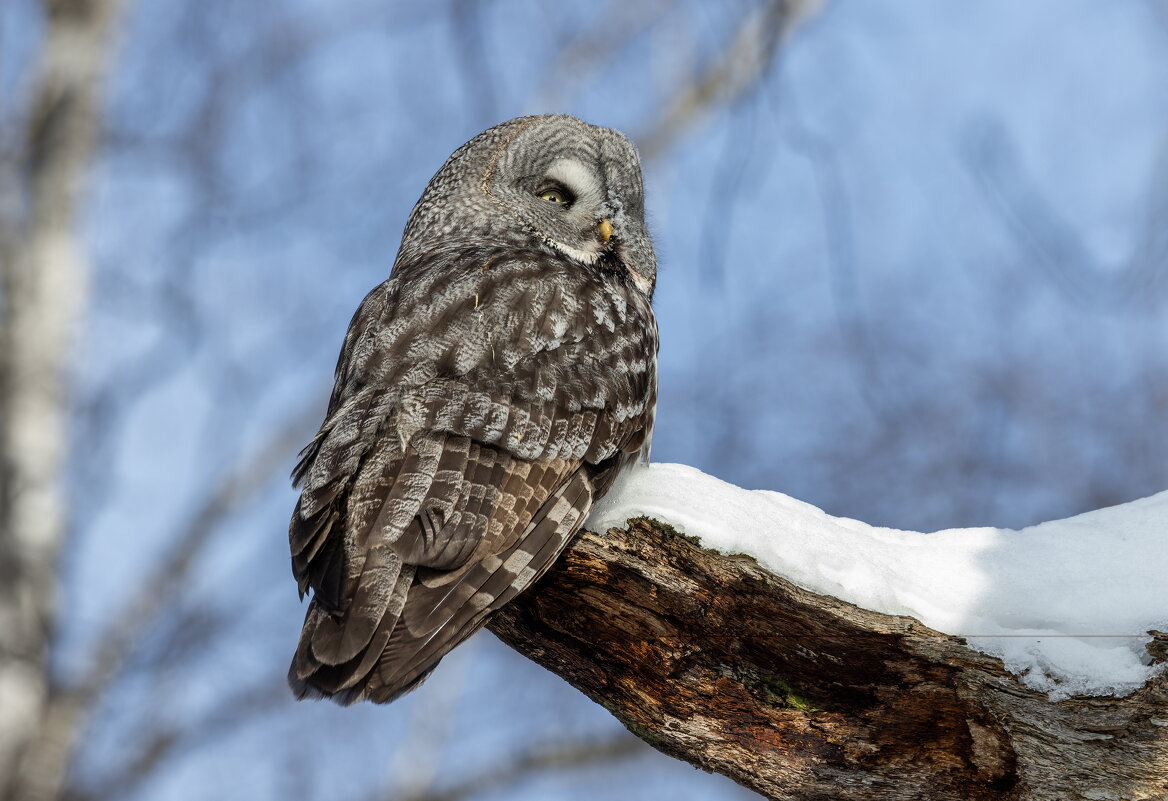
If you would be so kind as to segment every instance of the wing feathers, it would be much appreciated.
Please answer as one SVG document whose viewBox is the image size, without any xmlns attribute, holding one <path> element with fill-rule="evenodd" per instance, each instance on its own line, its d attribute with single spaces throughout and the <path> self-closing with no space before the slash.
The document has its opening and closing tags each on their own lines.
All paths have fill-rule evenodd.
<svg viewBox="0 0 1168 801">
<path fill-rule="evenodd" d="M 399 475 L 368 533 L 346 609 L 329 611 L 313 599 L 288 679 L 299 697 L 325 693 L 344 703 L 367 697 L 384 703 L 419 683 L 443 655 L 482 625 L 490 613 L 535 581 L 554 561 L 591 508 L 592 495 L 587 475 L 575 461 L 526 462 L 463 437 L 440 437 L 413 446 L 398 463 Z M 389 502 L 409 498 L 416 515 L 432 510 L 444 521 L 439 528 L 416 517 L 399 530 L 392 525 L 406 507 Z M 456 483 L 453 472 L 461 464 L 463 472 Z"/>
<path fill-rule="evenodd" d="M 540 578 L 553 563 L 585 518 L 591 506 L 591 493 L 585 473 L 577 472 L 570 481 L 544 502 L 539 512 L 506 550 L 469 565 L 457 581 L 436 599 L 414 587 L 410 599 L 369 683 L 371 700 L 387 703 L 417 685 L 446 653 L 467 638 L 485 623 L 489 615 Z M 420 620 L 412 613 L 415 603 L 429 609 L 431 613 Z"/>
<path fill-rule="evenodd" d="M 326 613 L 314 603 L 310 605 L 300 645 L 290 668 L 288 678 L 290 686 L 298 699 L 329 696 L 339 703 L 348 704 L 363 698 L 363 690 L 352 688 L 365 679 L 387 643 L 399 617 L 414 576 L 414 567 L 406 564 L 399 575 L 387 607 L 364 653 L 346 663 L 328 666 L 315 658 L 312 646 L 316 630 Z"/>
<path fill-rule="evenodd" d="M 366 648 L 387 610 L 391 594 L 401 572 L 402 562 L 399 556 L 384 545 L 379 545 L 369 551 L 348 608 L 340 616 L 327 615 L 320 620 L 312 638 L 312 654 L 322 664 L 335 665 L 350 661 Z"/>
<path fill-rule="evenodd" d="M 469 249 L 454 258 L 398 260 L 392 278 L 369 293 L 352 320 L 337 367 L 326 420 L 301 457 L 293 476 L 303 490 L 289 529 L 292 568 L 301 592 L 314 591 L 288 678 L 298 696 L 328 695 L 343 703 L 366 698 L 385 702 L 421 683 L 441 657 L 548 569 L 631 454 L 646 445 L 654 406 L 657 332 L 647 297 L 612 283 L 610 276 L 550 259 L 544 250 Z"/>
</svg>

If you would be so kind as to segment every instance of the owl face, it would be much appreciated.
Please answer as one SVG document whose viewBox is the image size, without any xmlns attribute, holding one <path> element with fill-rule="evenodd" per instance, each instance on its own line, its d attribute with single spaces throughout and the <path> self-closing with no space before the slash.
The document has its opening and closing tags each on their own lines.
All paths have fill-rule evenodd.
<svg viewBox="0 0 1168 801">
<path fill-rule="evenodd" d="M 436 175 L 411 216 L 403 242 L 403 253 L 422 232 L 440 230 L 447 238 L 484 240 L 488 243 L 514 242 L 521 237 L 534 239 L 582 265 L 602 264 L 624 272 L 645 295 L 652 295 L 656 274 L 656 260 L 644 221 L 643 180 L 637 155 L 631 143 L 617 131 L 597 127 L 568 116 L 522 117 L 486 131 L 459 149 Z"/>
</svg>

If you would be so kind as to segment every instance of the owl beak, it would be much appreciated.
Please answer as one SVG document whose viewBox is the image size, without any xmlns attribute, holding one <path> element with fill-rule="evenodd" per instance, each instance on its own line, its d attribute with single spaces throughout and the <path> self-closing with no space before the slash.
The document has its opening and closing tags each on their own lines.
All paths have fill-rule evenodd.
<svg viewBox="0 0 1168 801">
<path fill-rule="evenodd" d="M 611 221 L 606 218 L 599 221 L 597 228 L 603 242 L 609 242 L 613 234 L 613 227 Z"/>
</svg>

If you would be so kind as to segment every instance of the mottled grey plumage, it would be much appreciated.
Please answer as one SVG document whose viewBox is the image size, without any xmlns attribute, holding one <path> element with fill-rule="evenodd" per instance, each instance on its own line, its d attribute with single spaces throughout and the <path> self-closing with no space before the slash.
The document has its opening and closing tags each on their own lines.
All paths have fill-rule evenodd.
<svg viewBox="0 0 1168 801">
<path fill-rule="evenodd" d="M 345 703 L 366 699 L 385 703 L 418 685 L 448 651 L 484 624 L 489 615 L 537 580 L 552 564 L 621 469 L 648 451 L 656 393 L 657 330 L 650 303 L 657 271 L 644 221 L 642 178 L 636 153 L 623 135 L 564 116 L 519 118 L 489 129 L 457 150 L 430 182 L 410 216 L 390 278 L 367 295 L 349 324 L 325 421 L 303 453 L 293 478 L 304 487 L 290 524 L 291 564 L 301 592 L 313 594 L 288 679 L 298 697 L 326 695 Z"/>
</svg>

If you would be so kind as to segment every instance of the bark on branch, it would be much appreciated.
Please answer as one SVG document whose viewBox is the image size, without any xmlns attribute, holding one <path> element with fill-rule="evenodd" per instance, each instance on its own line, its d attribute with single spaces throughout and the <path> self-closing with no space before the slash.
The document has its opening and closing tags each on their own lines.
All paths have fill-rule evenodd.
<svg viewBox="0 0 1168 801">
<path fill-rule="evenodd" d="M 1129 698 L 1079 697 L 1057 702 L 1020 684 L 997 659 L 967 648 L 962 639 L 933 631 L 912 618 L 883 615 L 803 590 L 744 557 L 719 555 L 654 521 L 640 520 L 602 535 L 584 531 L 540 585 L 505 608 L 489 627 L 509 645 L 568 680 L 657 749 L 777 799 L 954 799 L 1168 799 L 1168 676 L 1163 673 Z M 1154 660 L 1168 657 L 1168 635 L 1159 634 L 1147 649 Z"/>
</svg>

